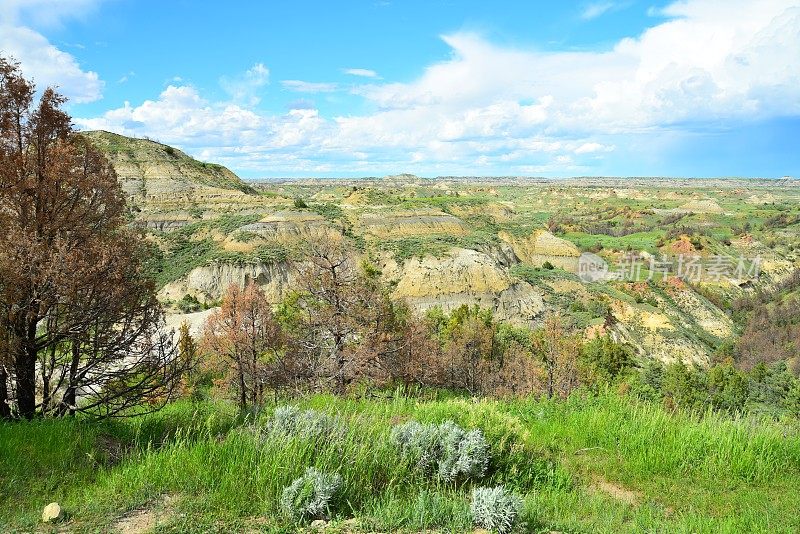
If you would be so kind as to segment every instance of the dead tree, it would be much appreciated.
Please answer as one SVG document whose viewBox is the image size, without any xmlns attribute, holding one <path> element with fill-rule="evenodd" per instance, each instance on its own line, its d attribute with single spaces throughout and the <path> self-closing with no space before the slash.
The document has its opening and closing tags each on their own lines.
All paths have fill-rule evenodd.
<svg viewBox="0 0 800 534">
<path fill-rule="evenodd" d="M 169 393 L 173 373 L 180 371 L 173 364 L 170 335 L 163 330 L 162 310 L 155 298 L 155 286 L 144 273 L 142 237 L 128 227 L 124 197 L 113 168 L 99 152 L 73 131 L 70 117 L 60 108 L 66 100 L 49 87 L 34 106 L 34 85 L 21 76 L 18 65 L 0 58 L 0 326 L 6 339 L 0 361 L 13 387 L 14 412 L 25 419 L 37 414 L 58 415 L 80 410 L 115 416 L 128 407 Z"/>
<path fill-rule="evenodd" d="M 279 325 L 272 314 L 271 306 L 262 290 L 252 282 L 243 288 L 232 284 L 225 293 L 222 306 L 211 315 L 205 323 L 202 344 L 203 349 L 223 358 L 225 362 L 223 371 L 232 370 L 231 382 L 241 409 L 262 404 L 267 386 L 276 386 L 276 382 L 268 383 L 270 369 L 281 365 L 280 360 L 283 356 L 284 338 Z"/>
</svg>

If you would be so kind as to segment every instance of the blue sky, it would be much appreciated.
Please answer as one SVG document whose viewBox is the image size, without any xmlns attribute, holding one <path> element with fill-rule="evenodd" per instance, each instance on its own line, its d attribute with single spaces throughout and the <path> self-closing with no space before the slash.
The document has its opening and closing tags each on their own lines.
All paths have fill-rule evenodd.
<svg viewBox="0 0 800 534">
<path fill-rule="evenodd" d="M 309 176 L 363 176 L 410 172 L 426 176 L 447 175 L 800 176 L 800 6 L 796 0 L 730 0 L 541 2 L 366 0 L 362 1 L 224 2 L 129 0 L 0 0 L 0 52 L 15 56 L 40 85 L 55 84 L 71 99 L 70 110 L 79 129 L 101 128 L 135 136 L 148 136 L 178 147 L 201 159 L 223 163 L 244 177 Z"/>
</svg>

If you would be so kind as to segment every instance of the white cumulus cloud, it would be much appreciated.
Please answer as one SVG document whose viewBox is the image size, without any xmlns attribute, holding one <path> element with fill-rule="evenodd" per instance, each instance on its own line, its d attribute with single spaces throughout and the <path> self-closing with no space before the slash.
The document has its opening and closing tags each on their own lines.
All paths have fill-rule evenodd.
<svg viewBox="0 0 800 534">
<path fill-rule="evenodd" d="M 243 170 L 276 174 L 325 172 L 333 168 L 369 174 L 402 170 L 424 174 L 472 174 L 477 167 L 486 173 L 586 173 L 605 159 L 635 153 L 645 144 L 655 150 L 667 139 L 719 125 L 736 127 L 757 120 L 800 115 L 800 8 L 791 0 L 746 1 L 682 0 L 661 10 L 668 19 L 601 51 L 549 51 L 495 44 L 479 34 L 459 32 L 441 37 L 451 50 L 450 56 L 424 68 L 416 79 L 404 82 L 382 82 L 362 69 L 346 69 L 349 74 L 370 78 L 351 90 L 366 101 L 361 114 L 324 116 L 310 104 L 297 105 L 282 116 L 255 110 L 255 93 L 232 89 L 230 102 L 206 102 L 194 88 L 178 85 L 170 86 L 157 99 L 109 111 L 100 118 L 80 120 L 81 126 L 150 135 Z M 284 79 L 284 88 L 305 92 L 334 90 L 333 84 Z M 268 69 L 259 64 L 244 77 L 248 87 L 266 84 Z"/>
<path fill-rule="evenodd" d="M 99 4 L 99 0 L 1 0 L 0 5 L 0 54 L 12 57 L 21 63 L 22 72 L 25 76 L 34 80 L 38 87 L 55 86 L 64 95 L 74 102 L 80 103 L 96 101 L 101 98 L 104 84 L 96 72 L 84 70 L 74 56 L 57 48 L 34 27 L 59 25 L 64 19 L 83 16 Z"/>
<path fill-rule="evenodd" d="M 76 124 L 84 129 L 104 129 L 127 135 L 140 136 L 147 135 L 184 146 L 198 146 L 220 143 L 238 143 L 246 139 L 265 124 L 265 119 L 254 112 L 232 103 L 213 104 L 203 99 L 193 87 L 169 85 L 159 96 L 158 100 L 147 100 L 137 107 L 126 101 L 123 107 L 108 111 L 101 117 L 89 119 L 75 118 Z"/>
</svg>

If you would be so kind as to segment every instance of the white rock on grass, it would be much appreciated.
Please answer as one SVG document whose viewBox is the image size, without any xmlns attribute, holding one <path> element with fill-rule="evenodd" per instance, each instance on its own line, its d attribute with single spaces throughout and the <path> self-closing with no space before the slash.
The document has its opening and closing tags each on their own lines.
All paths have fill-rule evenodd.
<svg viewBox="0 0 800 534">
<path fill-rule="evenodd" d="M 55 502 L 53 502 L 44 507 L 42 514 L 42 521 L 46 523 L 53 522 L 57 521 L 63 518 L 63 512 L 59 504 Z"/>
</svg>

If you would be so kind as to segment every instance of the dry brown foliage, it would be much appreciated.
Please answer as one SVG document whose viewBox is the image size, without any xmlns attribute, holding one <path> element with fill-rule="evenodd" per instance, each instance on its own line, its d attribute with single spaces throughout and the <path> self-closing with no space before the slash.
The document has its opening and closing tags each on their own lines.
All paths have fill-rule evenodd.
<svg viewBox="0 0 800 534">
<path fill-rule="evenodd" d="M 33 84 L 21 76 L 18 65 L 0 58 L 0 333 L 0 383 L 0 415 L 10 416 L 12 405 L 17 415 L 28 418 L 35 414 L 58 415 L 80 411 L 104 416 L 117 415 L 129 406 L 151 399 L 168 397 L 181 369 L 173 355 L 170 335 L 162 330 L 162 311 L 155 297 L 154 283 L 145 275 L 141 259 L 146 254 L 142 238 L 127 227 L 125 200 L 112 167 L 100 153 L 73 132 L 70 117 L 60 108 L 66 100 L 49 87 L 35 103 Z"/>
</svg>

